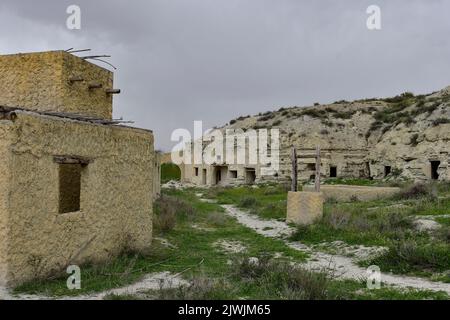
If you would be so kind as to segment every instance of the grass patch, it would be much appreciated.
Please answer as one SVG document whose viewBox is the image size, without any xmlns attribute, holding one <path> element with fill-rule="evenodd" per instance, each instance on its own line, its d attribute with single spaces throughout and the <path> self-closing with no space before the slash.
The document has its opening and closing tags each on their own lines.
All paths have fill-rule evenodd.
<svg viewBox="0 0 450 320">
<path fill-rule="evenodd" d="M 248 210 L 250 213 L 255 214 L 265 219 L 284 219 L 286 215 L 287 195 L 286 186 L 274 185 L 269 185 L 256 188 L 246 186 L 231 188 L 211 188 L 205 196 L 216 199 L 222 204 L 234 204 L 240 208 Z"/>
<path fill-rule="evenodd" d="M 180 168 L 176 165 L 172 163 L 165 163 L 161 165 L 161 183 L 166 183 L 169 181 L 174 180 L 179 181 L 181 178 L 181 173 Z"/>
<path fill-rule="evenodd" d="M 383 270 L 401 274 L 409 274 L 430 275 L 434 273 L 448 271 L 450 264 L 450 252 L 448 244 L 431 242 L 426 244 L 422 244 L 414 240 L 408 240 L 399 242 L 392 245 L 387 253 L 381 256 L 366 262 L 364 265 L 377 265 Z"/>
<path fill-rule="evenodd" d="M 195 196 L 196 190 L 172 190 L 164 192 L 163 199 L 169 199 L 170 205 L 161 203 L 155 206 L 156 215 L 161 214 L 167 205 L 170 209 L 174 204 L 178 205 L 175 211 L 176 222 L 174 227 L 162 230 L 159 225 L 155 225 L 154 236 L 163 237 L 176 247 L 166 247 L 154 241 L 150 251 L 146 253 L 125 253 L 103 265 L 87 265 L 81 266 L 82 278 L 82 289 L 72 291 L 67 289 L 66 284 L 67 274 L 51 280 L 33 281 L 15 288 L 14 293 L 41 294 L 52 296 L 73 296 L 103 291 L 133 283 L 141 279 L 143 275 L 154 272 L 169 271 L 173 273 L 178 273 L 190 268 L 183 276 L 190 277 L 200 274 L 210 277 L 232 273 L 232 267 L 226 262 L 231 258 L 228 254 L 214 249 L 213 244 L 217 241 L 223 239 L 231 239 L 245 243 L 248 249 L 246 254 L 252 256 L 281 254 L 288 259 L 299 262 L 305 261 L 307 254 L 287 247 L 282 240 L 273 239 L 264 237 L 238 223 L 224 214 L 222 208 L 217 204 L 201 202 Z M 210 227 L 212 231 L 199 230 L 192 227 L 193 223 L 204 226 Z"/>
</svg>

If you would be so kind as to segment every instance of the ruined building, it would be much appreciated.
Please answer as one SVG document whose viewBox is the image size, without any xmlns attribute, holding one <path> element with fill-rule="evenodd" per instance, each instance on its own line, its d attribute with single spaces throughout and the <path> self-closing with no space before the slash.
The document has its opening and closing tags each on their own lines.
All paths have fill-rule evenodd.
<svg viewBox="0 0 450 320">
<path fill-rule="evenodd" d="M 223 133 L 227 129 L 257 130 L 263 128 L 276 128 L 280 130 L 279 158 L 271 161 L 279 161 L 279 170 L 270 175 L 262 174 L 261 170 L 264 166 L 251 164 L 247 161 L 249 152 L 249 143 L 236 147 L 245 149 L 246 162 L 238 164 L 226 163 L 226 147 L 222 153 L 221 158 L 210 164 L 182 164 L 183 181 L 201 185 L 234 185 L 272 181 L 289 181 L 291 177 L 291 149 L 294 145 L 297 150 L 299 183 L 314 179 L 317 145 L 321 147 L 321 174 L 323 178 L 365 178 L 369 179 L 400 178 L 418 181 L 435 180 L 450 181 L 450 87 L 432 94 L 416 96 L 408 92 L 393 98 L 381 99 L 368 99 L 350 102 L 344 101 L 304 108 L 294 107 L 252 116 L 241 117 L 231 121 L 229 125 L 219 128 Z"/>
<path fill-rule="evenodd" d="M 112 118 L 113 73 L 109 71 L 64 51 L 22 54 L 0 56 L 0 156 L 0 284 L 15 285 L 29 280 L 63 271 L 69 265 L 105 261 L 118 254 L 124 249 L 143 250 L 150 246 L 152 237 L 152 209 L 153 175 L 155 166 L 153 136 L 151 131 L 118 125 Z"/>
</svg>

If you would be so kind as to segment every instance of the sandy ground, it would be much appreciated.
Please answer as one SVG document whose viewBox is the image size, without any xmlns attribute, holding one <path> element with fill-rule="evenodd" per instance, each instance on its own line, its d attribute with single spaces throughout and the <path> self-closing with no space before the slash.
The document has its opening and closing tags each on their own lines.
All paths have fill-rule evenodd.
<svg viewBox="0 0 450 320">
<path fill-rule="evenodd" d="M 275 238 L 282 238 L 288 246 L 294 249 L 310 253 L 310 258 L 305 265 L 306 268 L 313 270 L 328 270 L 337 276 L 338 278 L 359 280 L 367 278 L 367 269 L 358 266 L 352 258 L 341 255 L 315 251 L 313 247 L 297 242 L 291 242 L 286 239 L 295 229 L 283 222 L 275 220 L 261 220 L 258 216 L 249 214 L 231 205 L 223 205 L 227 214 L 237 219 L 238 222 L 254 230 L 263 236 Z M 397 275 L 386 273 L 381 273 L 381 281 L 385 284 L 403 288 L 412 288 L 424 290 L 443 291 L 450 295 L 450 284 L 430 281 L 422 278 Z M 365 252 L 367 247 L 359 247 Z"/>
</svg>

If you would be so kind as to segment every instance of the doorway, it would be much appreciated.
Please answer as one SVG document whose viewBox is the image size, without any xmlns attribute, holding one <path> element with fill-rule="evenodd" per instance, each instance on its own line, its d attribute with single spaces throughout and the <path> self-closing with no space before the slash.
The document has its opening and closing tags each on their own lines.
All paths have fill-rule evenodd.
<svg viewBox="0 0 450 320">
<path fill-rule="evenodd" d="M 391 166 L 385 166 L 384 169 L 384 177 L 386 177 L 390 174 L 392 170 Z"/>
<path fill-rule="evenodd" d="M 430 161 L 431 167 L 431 179 L 434 180 L 438 180 L 439 178 L 439 174 L 438 170 L 440 165 L 440 161 Z"/>
<path fill-rule="evenodd" d="M 207 181 L 207 169 L 203 169 L 202 172 L 202 184 L 205 185 L 206 185 Z"/>
<path fill-rule="evenodd" d="M 330 166 L 330 178 L 336 178 L 337 176 L 337 167 L 335 166 Z"/>
<path fill-rule="evenodd" d="M 222 168 L 218 167 L 216 168 L 215 183 L 215 184 L 219 184 L 220 183 L 222 179 L 221 169 Z"/>
<path fill-rule="evenodd" d="M 255 182 L 256 178 L 256 170 L 254 169 L 246 169 L 246 183 L 249 184 L 253 184 Z"/>
</svg>

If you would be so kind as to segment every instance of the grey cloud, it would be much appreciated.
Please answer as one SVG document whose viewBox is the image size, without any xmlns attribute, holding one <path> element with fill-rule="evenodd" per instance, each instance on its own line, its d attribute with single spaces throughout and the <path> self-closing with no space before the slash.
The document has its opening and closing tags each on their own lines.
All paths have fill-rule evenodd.
<svg viewBox="0 0 450 320">
<path fill-rule="evenodd" d="M 37 50 L 91 47 L 97 53 L 107 53 L 114 57 L 110 60 L 117 66 L 116 85 L 124 90 L 115 100 L 116 115 L 136 121 L 136 125 L 155 130 L 158 148 L 171 149 L 170 135 L 173 129 L 181 127 L 191 129 L 193 120 L 203 120 L 206 126 L 220 125 L 239 115 L 256 113 L 289 105 L 307 105 L 316 102 L 330 102 L 334 100 L 393 95 L 407 90 L 419 93 L 434 91 L 450 84 L 449 43 L 450 20 L 447 16 L 450 8 L 448 1 L 376 1 L 222 0 L 145 0 L 123 1 L 114 0 L 76 1 L 82 10 L 83 23 L 81 32 L 65 30 L 65 8 L 74 1 L 47 0 L 35 1 L 16 1 L 2 0 L 0 10 L 7 19 L 0 23 L 0 51 Z M 366 27 L 366 7 L 374 2 L 382 8 L 382 31 L 368 31 Z"/>
</svg>

